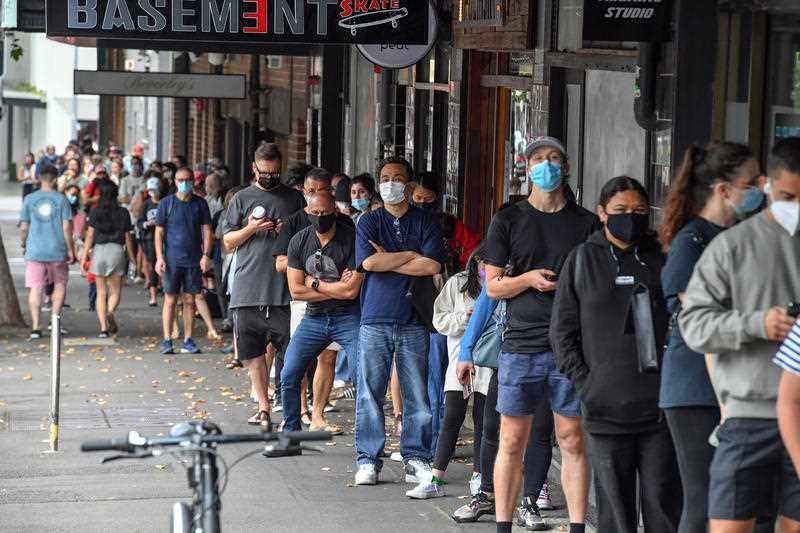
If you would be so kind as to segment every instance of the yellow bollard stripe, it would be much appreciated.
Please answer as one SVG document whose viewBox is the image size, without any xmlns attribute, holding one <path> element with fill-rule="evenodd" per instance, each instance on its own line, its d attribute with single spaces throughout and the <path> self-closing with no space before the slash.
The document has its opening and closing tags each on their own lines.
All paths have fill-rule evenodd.
<svg viewBox="0 0 800 533">
<path fill-rule="evenodd" d="M 59 428 L 58 424 L 50 423 L 50 450 L 55 451 L 57 447 L 59 435 Z"/>
</svg>

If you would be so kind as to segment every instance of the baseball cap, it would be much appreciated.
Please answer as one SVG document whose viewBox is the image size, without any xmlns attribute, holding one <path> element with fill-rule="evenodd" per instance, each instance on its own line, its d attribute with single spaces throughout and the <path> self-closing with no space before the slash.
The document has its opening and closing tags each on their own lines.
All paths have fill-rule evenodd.
<svg viewBox="0 0 800 533">
<path fill-rule="evenodd" d="M 559 140 L 550 136 L 538 136 L 540 137 L 535 137 L 528 142 L 525 151 L 525 156 L 526 160 L 530 159 L 534 151 L 542 147 L 551 147 L 556 149 L 566 156 L 567 153 L 565 148 Z"/>
<path fill-rule="evenodd" d="M 159 190 L 161 186 L 161 182 L 159 178 L 155 177 L 152 177 L 147 180 L 146 185 L 147 189 L 150 190 Z"/>
</svg>

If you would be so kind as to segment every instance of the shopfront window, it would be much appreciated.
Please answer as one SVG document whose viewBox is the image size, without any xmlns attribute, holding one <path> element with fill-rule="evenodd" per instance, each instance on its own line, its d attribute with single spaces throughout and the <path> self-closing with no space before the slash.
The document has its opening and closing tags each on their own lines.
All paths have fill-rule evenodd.
<svg viewBox="0 0 800 533">
<path fill-rule="evenodd" d="M 767 93 L 769 106 L 765 111 L 765 143 L 769 143 L 764 147 L 768 151 L 776 142 L 784 138 L 800 136 L 800 16 L 784 15 L 773 15 L 770 20 L 770 30 L 768 60 Z"/>
<path fill-rule="evenodd" d="M 505 183 L 504 202 L 529 195 L 529 185 L 526 176 L 526 169 L 525 150 L 527 146 L 527 140 L 532 137 L 531 118 L 531 92 L 523 90 L 510 90 L 509 129 L 509 135 L 506 142 Z"/>
</svg>

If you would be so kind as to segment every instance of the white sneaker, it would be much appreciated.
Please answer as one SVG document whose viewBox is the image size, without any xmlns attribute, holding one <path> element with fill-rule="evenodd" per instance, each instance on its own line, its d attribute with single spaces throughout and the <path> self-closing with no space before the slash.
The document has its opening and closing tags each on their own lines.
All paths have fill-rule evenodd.
<svg viewBox="0 0 800 533">
<path fill-rule="evenodd" d="M 378 478 L 378 473 L 374 464 L 364 464 L 359 466 L 358 470 L 355 475 L 355 485 L 373 485 L 377 484 Z"/>
<path fill-rule="evenodd" d="M 543 510 L 553 510 L 554 506 L 551 500 L 549 485 L 546 481 L 541 490 L 536 502 L 538 509 Z"/>
<path fill-rule="evenodd" d="M 429 464 L 418 459 L 410 459 L 405 466 L 405 483 L 426 483 L 431 481 L 433 473 Z"/>
<path fill-rule="evenodd" d="M 393 452 L 390 456 L 390 460 L 397 462 L 403 462 L 403 459 L 401 454 L 398 450 L 397 452 Z"/>
<path fill-rule="evenodd" d="M 443 488 L 444 487 L 431 481 L 419 483 L 415 488 L 406 492 L 406 496 L 413 499 L 426 499 L 446 496 Z"/>
<path fill-rule="evenodd" d="M 335 389 L 344 388 L 347 384 L 347 382 L 343 380 L 335 380 L 333 384 L 333 388 Z"/>
<path fill-rule="evenodd" d="M 469 480 L 470 495 L 473 496 L 477 495 L 480 491 L 482 480 L 482 478 L 480 473 L 473 472 Z"/>
</svg>

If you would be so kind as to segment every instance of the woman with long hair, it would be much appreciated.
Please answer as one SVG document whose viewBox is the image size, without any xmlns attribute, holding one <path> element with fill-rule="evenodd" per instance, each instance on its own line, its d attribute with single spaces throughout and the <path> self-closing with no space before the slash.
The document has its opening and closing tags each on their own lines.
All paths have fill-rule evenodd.
<svg viewBox="0 0 800 533">
<path fill-rule="evenodd" d="M 682 533 L 705 533 L 707 525 L 709 471 L 714 449 L 708 442 L 708 438 L 720 421 L 720 409 L 703 356 L 691 350 L 684 341 L 676 319 L 681 307 L 681 299 L 703 250 L 717 235 L 740 219 L 754 213 L 763 203 L 764 195 L 756 185 L 760 174 L 760 167 L 749 147 L 733 143 L 717 143 L 704 148 L 693 146 L 688 149 L 667 198 L 661 230 L 661 243 L 668 254 L 661 276 L 664 293 L 669 311 L 673 315 L 672 328 L 663 362 L 659 405 L 664 410 L 675 447 L 683 488 L 683 510 L 678 531 Z"/>
<path fill-rule="evenodd" d="M 32 153 L 28 152 L 24 158 L 23 164 L 20 166 L 17 177 L 18 182 L 23 185 L 22 194 L 23 198 L 34 191 L 35 167 L 35 159 Z"/>
<path fill-rule="evenodd" d="M 106 338 L 119 330 L 113 314 L 120 303 L 122 280 L 127 271 L 129 262 L 134 262 L 133 243 L 131 233 L 133 228 L 129 211 L 118 204 L 118 188 L 109 180 L 102 180 L 99 184 L 99 200 L 89 215 L 84 254 L 82 261 L 83 267 L 96 276 L 97 292 L 96 310 L 100 325 L 100 338 Z M 86 267 L 90 261 L 92 266 Z"/>
<path fill-rule="evenodd" d="M 355 176 L 350 182 L 350 191 L 351 205 L 355 212 L 353 219 L 356 224 L 362 216 L 370 212 L 372 208 L 373 199 L 377 196 L 374 179 L 369 174 L 366 173 Z"/>
<path fill-rule="evenodd" d="M 601 190 L 597 211 L 604 226 L 571 252 L 561 272 L 552 312 L 550 336 L 559 367 L 581 396 L 583 428 L 587 436 L 588 457 L 595 474 L 598 514 L 598 532 L 636 533 L 638 529 L 637 479 L 643 517 L 647 533 L 675 533 L 681 512 L 680 485 L 672 439 L 658 404 L 658 346 L 663 346 L 667 331 L 668 317 L 660 277 L 665 257 L 655 236 L 649 229 L 650 205 L 648 195 L 642 184 L 626 175 L 611 179 Z M 649 352 L 639 346 L 650 346 Z"/>
<path fill-rule="evenodd" d="M 442 335 L 446 335 L 449 359 L 444 386 L 445 395 L 444 404 L 444 415 L 438 439 L 432 471 L 433 475 L 432 479 L 423 481 L 415 488 L 406 492 L 407 496 L 416 499 L 423 499 L 444 496 L 443 483 L 445 472 L 454 452 L 459 433 L 468 409 L 469 395 L 465 393 L 465 387 L 459 382 L 456 372 L 459 356 L 461 338 L 467 326 L 475 302 L 481 291 L 485 274 L 481 256 L 481 250 L 478 246 L 468 261 L 466 270 L 455 275 L 446 282 L 434 305 L 433 324 Z M 487 368 L 479 368 L 470 383 L 473 395 L 472 417 L 474 425 L 474 457 L 479 459 L 483 423 L 484 401 L 488 390 L 491 377 L 491 370 Z M 472 477 L 476 478 L 480 475 L 479 462 L 475 459 Z"/>
</svg>

